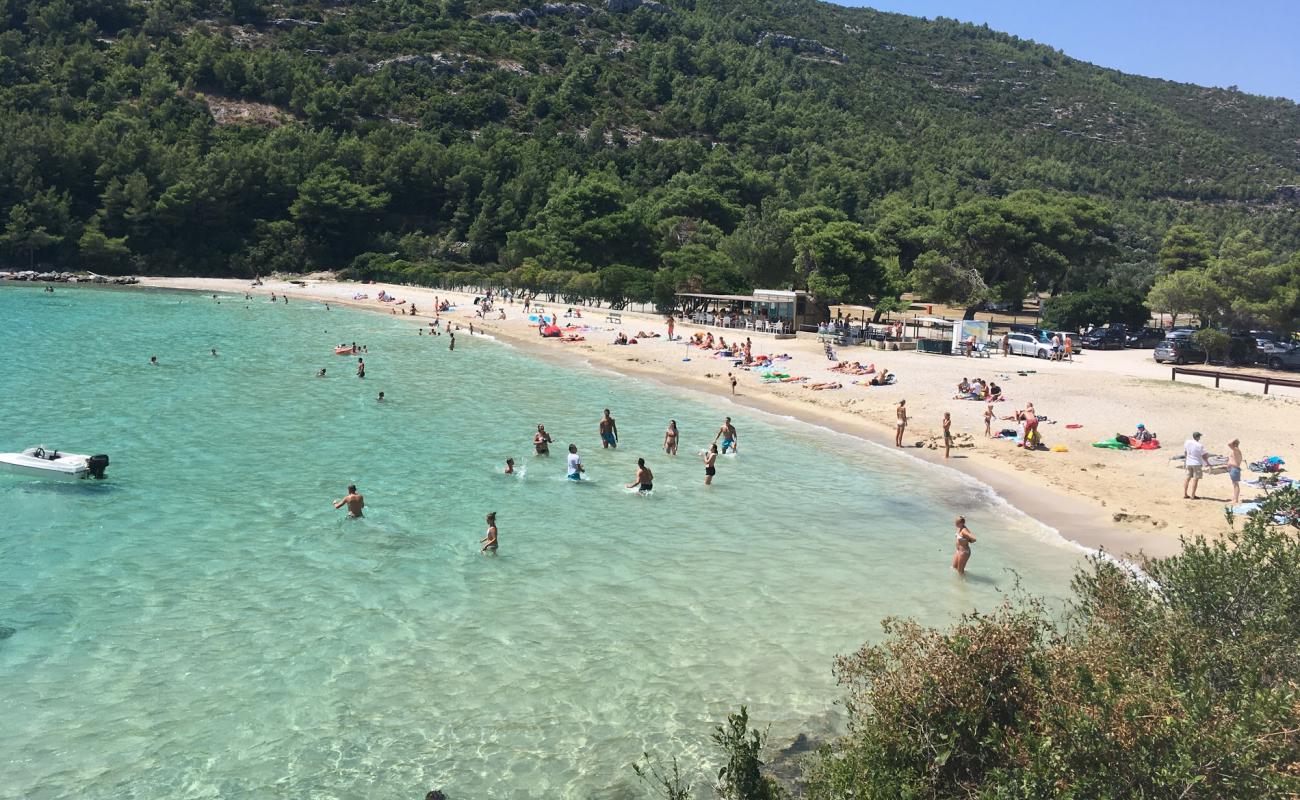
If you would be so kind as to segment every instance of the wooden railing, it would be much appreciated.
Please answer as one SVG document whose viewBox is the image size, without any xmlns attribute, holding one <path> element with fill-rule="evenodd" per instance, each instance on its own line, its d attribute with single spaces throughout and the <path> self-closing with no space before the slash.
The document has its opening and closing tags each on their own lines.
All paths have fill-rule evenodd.
<svg viewBox="0 0 1300 800">
<path fill-rule="evenodd" d="M 1212 377 L 1216 388 L 1220 388 L 1220 381 L 1224 379 L 1260 384 L 1264 386 L 1264 394 L 1268 394 L 1270 386 L 1283 386 L 1300 388 L 1300 380 L 1224 372 L 1219 370 L 1200 369 L 1181 367 L 1172 367 L 1171 372 L 1171 380 L 1176 381 L 1178 375 Z"/>
</svg>

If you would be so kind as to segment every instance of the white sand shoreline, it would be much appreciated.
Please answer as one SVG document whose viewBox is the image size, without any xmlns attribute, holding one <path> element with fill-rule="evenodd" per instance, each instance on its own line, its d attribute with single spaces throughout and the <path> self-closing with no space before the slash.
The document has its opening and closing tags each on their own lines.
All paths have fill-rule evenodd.
<svg viewBox="0 0 1300 800">
<path fill-rule="evenodd" d="M 408 286 L 310 281 L 306 287 L 269 279 L 255 290 L 245 280 L 198 278 L 145 278 L 139 287 L 215 293 L 288 293 L 292 300 L 329 302 L 381 313 L 390 309 L 373 300 L 380 288 L 418 305 L 420 316 L 405 318 L 423 325 L 431 321 L 434 296 L 455 300 L 459 308 L 444 317 L 466 329 L 472 320 L 475 330 L 552 362 L 650 380 L 671 388 L 688 390 L 854 437 L 892 450 L 893 404 L 905 396 L 914 421 L 906 438 L 909 444 L 936 434 L 943 411 L 952 411 L 955 430 L 971 432 L 975 447 L 954 451 L 955 458 L 945 464 L 941 452 L 909 447 L 903 453 L 929 463 L 950 467 L 988 487 L 1005 502 L 1086 551 L 1163 556 L 1179 550 L 1179 537 L 1197 532 L 1212 536 L 1224 529 L 1223 501 L 1182 502 L 1180 473 L 1168 467 L 1168 456 L 1181 452 L 1181 442 L 1192 429 L 1203 430 L 1213 450 L 1219 439 L 1241 436 L 1250 459 L 1274 453 L 1290 460 L 1295 455 L 1300 402 L 1287 396 L 1263 397 L 1160 379 L 1168 370 L 1149 364 L 1149 351 L 1088 352 L 1076 364 L 1053 364 L 1026 358 L 969 359 L 843 347 L 838 358 L 880 363 L 901 376 L 898 386 L 868 389 L 850 384 L 847 376 L 830 372 L 820 344 L 809 337 L 779 341 L 750 331 L 757 352 L 789 352 L 794 358 L 783 368 L 813 381 L 840 380 L 846 385 L 839 391 L 811 392 L 792 384 L 763 385 L 756 376 L 694 349 L 685 363 L 686 345 L 654 338 L 630 347 L 609 347 L 615 326 L 632 335 L 639 330 L 664 331 L 662 318 L 625 311 L 621 327 L 604 323 L 609 309 L 583 309 L 585 323 L 599 328 L 583 343 L 565 344 L 540 338 L 519 305 L 506 305 L 507 321 L 473 319 L 471 297 L 458 293 Z M 1028 452 L 982 437 L 982 403 L 951 400 L 952 386 L 963 375 L 1001 376 L 1009 400 L 996 409 L 1003 416 L 1027 400 L 1063 423 L 1043 429 L 1049 444 L 1065 443 L 1070 453 Z M 1140 419 L 1164 436 L 1168 449 L 1150 454 L 1089 449 L 1088 442 L 1130 429 Z M 1206 477 L 1201 492 L 1220 501 L 1231 497 L 1226 478 Z M 737 396 L 731 398 L 725 378 L 731 370 L 741 379 Z M 678 332 L 688 336 L 698 328 L 679 322 Z M 1063 422 L 1078 420 L 1083 430 L 1066 430 Z M 746 337 L 746 331 L 713 331 L 717 334 Z M 371 295 L 369 300 L 352 301 L 357 291 Z M 548 313 L 565 305 L 544 303 Z"/>
</svg>

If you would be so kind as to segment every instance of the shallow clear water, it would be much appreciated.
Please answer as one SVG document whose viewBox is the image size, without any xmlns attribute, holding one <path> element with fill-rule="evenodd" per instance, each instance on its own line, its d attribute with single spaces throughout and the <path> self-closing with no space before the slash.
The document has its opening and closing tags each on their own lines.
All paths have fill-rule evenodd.
<svg viewBox="0 0 1300 800">
<path fill-rule="evenodd" d="M 0 624 L 15 631 L 0 643 L 5 722 L 0 729 L 0 797 L 415 797 L 442 786 L 455 798 L 644 797 L 627 765 L 643 751 L 709 757 L 710 726 L 742 704 L 778 738 L 828 726 L 837 694 L 830 672 L 833 656 L 878 635 L 880 617 L 899 614 L 938 623 L 974 606 L 992 607 L 1018 574 L 1027 590 L 1059 597 L 1079 554 L 968 481 L 879 447 L 652 384 L 537 362 L 483 338 L 424 338 L 406 321 L 291 300 L 288 306 L 185 294 L 0 286 L 0 319 L 11 348 L 0 381 L 6 412 L 0 451 L 38 444 L 111 456 L 108 481 L 50 485 L 0 474 Z M 741 428 L 742 456 L 721 459 L 715 486 L 706 489 L 697 457 L 727 413 Z M 966 582 L 951 572 L 952 515 L 964 511 L 979 539 Z M 365 520 L 349 521 L 330 506 L 354 480 L 368 500 Z M 623 491 L 639 454 L 655 469 L 655 495 L 645 498 Z M 578 443 L 593 482 L 565 482 L 560 451 L 570 441 Z M 595 424 L 603 407 L 613 408 L 623 437 L 617 451 L 600 451 Z M 368 343 L 366 380 L 354 378 L 354 360 L 331 355 L 337 341 Z M 529 455 L 531 431 L 544 421 L 559 444 L 549 461 Z M 486 511 L 499 512 L 500 556 L 478 554 Z M 682 455 L 671 461 L 658 448 L 670 415 L 683 430 Z M 499 474 L 508 455 L 527 471 L 517 478 Z"/>
</svg>

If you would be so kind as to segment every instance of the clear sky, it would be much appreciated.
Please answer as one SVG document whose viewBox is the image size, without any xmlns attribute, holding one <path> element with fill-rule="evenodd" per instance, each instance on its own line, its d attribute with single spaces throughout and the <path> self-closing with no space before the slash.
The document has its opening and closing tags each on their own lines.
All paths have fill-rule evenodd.
<svg viewBox="0 0 1300 800">
<path fill-rule="evenodd" d="M 841 5 L 861 6 L 931 18 L 941 16 L 980 24 L 1054 47 L 1075 58 L 1130 73 L 1224 88 L 1233 84 L 1245 92 L 1300 100 L 1300 0 L 833 0 Z"/>
</svg>

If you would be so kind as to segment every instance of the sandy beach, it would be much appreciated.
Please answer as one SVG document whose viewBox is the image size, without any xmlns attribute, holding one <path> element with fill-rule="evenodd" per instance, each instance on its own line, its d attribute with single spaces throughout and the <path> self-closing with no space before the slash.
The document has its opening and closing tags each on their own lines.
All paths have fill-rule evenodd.
<svg viewBox="0 0 1300 800">
<path fill-rule="evenodd" d="M 566 362 L 576 368 L 597 367 L 727 398 L 739 404 L 803 420 L 871 441 L 893 445 L 895 404 L 905 398 L 911 419 L 904 438 L 908 456 L 943 463 L 942 446 L 934 448 L 944 412 L 950 412 L 958 442 L 947 464 L 992 486 L 1006 501 L 1082 546 L 1121 555 L 1166 555 L 1179 549 L 1179 537 L 1195 533 L 1214 535 L 1226 527 L 1224 508 L 1232 496 L 1227 475 L 1206 475 L 1197 501 L 1182 500 L 1182 471 L 1169 462 L 1193 431 L 1200 431 L 1210 453 L 1226 453 L 1229 440 L 1240 437 L 1247 462 L 1274 455 L 1296 464 L 1300 393 L 1283 388 L 1264 396 L 1258 385 L 1216 389 L 1199 379 L 1171 381 L 1168 367 L 1154 364 L 1149 350 L 1087 351 L 1072 362 L 1056 363 L 1024 357 L 975 359 L 853 347 L 838 348 L 837 358 L 884 367 L 899 377 L 894 385 L 879 387 L 853 384 L 868 379 L 832 372 L 822 344 L 811 334 L 781 341 L 762 333 L 704 328 L 678 322 L 678 337 L 709 330 L 730 340 L 752 338 L 754 354 L 790 354 L 773 369 L 816 382 L 840 382 L 844 388 L 816 392 L 799 383 L 763 383 L 760 369 L 747 370 L 679 341 L 668 342 L 664 317 L 623 311 L 620 325 L 607 322 L 608 308 L 581 308 L 583 319 L 561 320 L 590 327 L 581 343 L 541 338 L 520 304 L 503 304 L 507 319 L 476 319 L 472 296 L 417 287 L 310 280 L 305 287 L 269 278 L 256 289 L 243 280 L 199 278 L 144 278 L 140 286 L 217 293 L 288 294 L 292 302 L 318 300 L 391 315 L 393 307 L 375 300 L 381 289 L 418 307 L 411 326 L 426 326 L 433 320 L 434 296 L 452 300 L 457 309 L 443 316 L 469 338 L 468 325 L 543 358 Z M 994 430 L 1015 425 L 1003 419 L 1028 402 L 1053 422 L 1040 427 L 1046 446 L 1065 446 L 1066 452 L 1021 450 L 1011 441 L 984 437 L 984 402 L 952 399 L 959 380 L 978 376 L 999 383 L 1007 400 L 997 404 Z M 1146 452 L 1093 448 L 1090 443 L 1122 433 L 1131 434 L 1140 421 L 1159 436 L 1164 449 Z M 640 331 L 662 334 L 625 347 L 611 344 L 619 331 L 635 338 Z M 568 305 L 541 302 L 547 314 L 566 312 Z M 1243 502 L 1257 493 L 1243 484 Z M 732 397 L 728 372 L 739 380 Z"/>
</svg>

